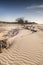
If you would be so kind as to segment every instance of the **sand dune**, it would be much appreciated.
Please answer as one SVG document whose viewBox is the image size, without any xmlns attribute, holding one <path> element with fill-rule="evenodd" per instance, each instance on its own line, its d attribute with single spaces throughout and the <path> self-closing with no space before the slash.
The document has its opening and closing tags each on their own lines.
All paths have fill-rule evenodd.
<svg viewBox="0 0 43 65">
<path fill-rule="evenodd" d="M 43 32 L 41 31 L 42 32 L 39 31 L 35 33 L 32 33 L 32 32 L 28 30 L 23 29 L 19 31 L 19 34 L 13 37 L 12 36 L 11 43 L 13 43 L 12 45 L 13 46 L 10 46 L 7 50 L 5 49 L 4 48 L 3 53 L 0 53 L 0 65 L 43 65 Z M 12 42 L 12 39 L 14 41 Z"/>
</svg>

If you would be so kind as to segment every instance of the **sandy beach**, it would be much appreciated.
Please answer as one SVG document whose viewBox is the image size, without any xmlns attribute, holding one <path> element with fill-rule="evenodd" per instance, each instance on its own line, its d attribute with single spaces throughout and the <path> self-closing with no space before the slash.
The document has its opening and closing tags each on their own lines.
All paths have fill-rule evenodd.
<svg viewBox="0 0 43 65">
<path fill-rule="evenodd" d="M 26 29 L 20 29 L 19 32 L 16 36 L 14 36 L 12 38 L 9 38 L 9 40 L 8 41 L 11 42 L 12 44 L 8 49 L 3 49 L 3 52 L 2 53 L 0 53 L 0 65 L 43 65 L 43 31 L 41 31 L 40 29 L 36 32 L 32 33 L 32 31 L 29 30 L 26 30 Z M 7 28 L 7 26 L 6 26 L 6 29 L 7 31 L 5 31 L 0 33 L 0 40 L 4 33 L 5 34 L 5 32 L 7 33 L 10 30 L 14 28 L 17 28 L 17 26 L 12 26 L 13 27 Z M 10 29 L 8 30 L 8 29 Z"/>
</svg>

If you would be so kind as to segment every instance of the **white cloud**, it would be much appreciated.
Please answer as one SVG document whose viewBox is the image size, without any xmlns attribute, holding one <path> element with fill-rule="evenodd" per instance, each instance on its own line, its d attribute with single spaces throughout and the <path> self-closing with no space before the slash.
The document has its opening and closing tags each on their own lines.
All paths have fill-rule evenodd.
<svg viewBox="0 0 43 65">
<path fill-rule="evenodd" d="M 32 6 L 27 6 L 26 9 L 37 8 L 43 8 L 43 5 L 36 5 Z"/>
</svg>

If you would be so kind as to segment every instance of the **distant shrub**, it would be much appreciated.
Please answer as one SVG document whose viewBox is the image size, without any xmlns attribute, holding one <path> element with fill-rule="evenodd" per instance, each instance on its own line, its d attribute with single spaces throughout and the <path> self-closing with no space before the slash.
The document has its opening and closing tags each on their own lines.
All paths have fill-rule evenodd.
<svg viewBox="0 0 43 65">
<path fill-rule="evenodd" d="M 28 24 L 28 20 L 25 20 L 25 24 Z"/>
<path fill-rule="evenodd" d="M 24 24 L 24 22 L 23 18 L 19 18 L 15 20 L 18 22 L 16 23 L 20 24 Z"/>
</svg>

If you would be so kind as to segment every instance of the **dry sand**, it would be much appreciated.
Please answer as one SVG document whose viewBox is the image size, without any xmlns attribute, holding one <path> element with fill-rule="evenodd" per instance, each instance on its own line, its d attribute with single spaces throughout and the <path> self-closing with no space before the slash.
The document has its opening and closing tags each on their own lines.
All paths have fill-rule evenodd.
<svg viewBox="0 0 43 65">
<path fill-rule="evenodd" d="M 10 46 L 7 50 L 5 49 L 4 48 L 3 53 L 0 53 L 0 65 L 43 65 L 43 31 L 38 30 L 40 31 L 33 33 L 31 31 L 24 29 L 23 29 L 19 31 L 19 34 L 9 39 L 12 44 L 13 42 L 12 46 Z M 0 35 L 3 34 L 1 33 L 0 33 Z M 5 33 L 4 32 L 4 34 L 5 34 Z M 13 41 L 12 42 L 12 40 L 13 40 Z M 1 37 L 1 36 L 0 36 L 0 37 Z"/>
</svg>

